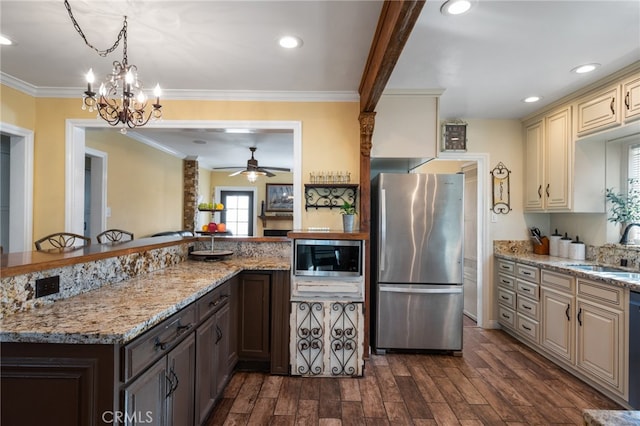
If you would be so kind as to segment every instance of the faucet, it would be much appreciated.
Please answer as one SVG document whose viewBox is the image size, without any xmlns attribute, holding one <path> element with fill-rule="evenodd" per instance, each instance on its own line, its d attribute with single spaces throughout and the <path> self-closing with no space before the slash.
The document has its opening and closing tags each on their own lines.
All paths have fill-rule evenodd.
<svg viewBox="0 0 640 426">
<path fill-rule="evenodd" d="M 630 229 L 636 226 L 640 227 L 640 224 L 638 223 L 631 223 L 625 227 L 623 234 L 619 242 L 619 244 L 628 244 L 628 234 Z"/>
</svg>

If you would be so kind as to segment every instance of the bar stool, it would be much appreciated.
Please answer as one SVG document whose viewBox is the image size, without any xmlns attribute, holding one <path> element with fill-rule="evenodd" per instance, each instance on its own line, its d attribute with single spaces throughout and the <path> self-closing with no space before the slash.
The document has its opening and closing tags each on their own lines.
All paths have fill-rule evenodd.
<svg viewBox="0 0 640 426">
<path fill-rule="evenodd" d="M 101 233 L 96 236 L 98 243 L 102 244 L 107 243 L 117 243 L 121 242 L 130 241 L 134 239 L 134 234 L 128 231 L 117 229 L 110 229 Z"/>
<path fill-rule="evenodd" d="M 60 233 L 55 233 L 42 238 L 34 242 L 37 251 L 46 251 L 52 249 L 43 248 L 43 243 L 49 243 L 51 248 L 60 250 L 69 249 L 76 249 L 88 246 L 91 244 L 90 238 L 77 234 L 65 232 L 58 232 Z M 76 246 L 76 240 L 83 244 Z"/>
</svg>

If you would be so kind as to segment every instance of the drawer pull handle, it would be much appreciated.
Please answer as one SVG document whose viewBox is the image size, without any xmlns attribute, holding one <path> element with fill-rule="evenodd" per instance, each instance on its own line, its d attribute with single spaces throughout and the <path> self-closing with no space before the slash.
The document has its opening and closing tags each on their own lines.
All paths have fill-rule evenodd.
<svg viewBox="0 0 640 426">
<path fill-rule="evenodd" d="M 509 266 L 505 265 L 501 265 L 502 269 L 508 270 L 510 269 Z"/>
<path fill-rule="evenodd" d="M 542 185 L 539 185 L 538 192 L 539 198 L 542 198 Z"/>
<path fill-rule="evenodd" d="M 566 316 L 568 321 L 570 321 L 570 306 L 572 305 L 568 304 L 565 312 Z"/>
<path fill-rule="evenodd" d="M 505 314 L 506 313 L 502 313 L 502 317 L 507 318 L 505 319 L 510 319 L 510 316 Z"/>
<path fill-rule="evenodd" d="M 216 333 L 217 337 L 215 343 L 216 344 L 218 344 L 222 338 L 223 336 L 222 332 L 218 325 L 216 325 Z"/>
<path fill-rule="evenodd" d="M 209 307 L 215 307 L 227 300 L 230 297 L 227 295 L 223 295 L 214 301 L 209 302 Z"/>
<path fill-rule="evenodd" d="M 154 345 L 156 349 L 166 350 L 169 345 L 193 326 L 190 322 L 189 324 L 185 325 L 180 325 L 176 328 L 176 332 L 173 337 L 166 341 L 161 341 L 157 337 Z"/>
<path fill-rule="evenodd" d="M 550 188 L 550 184 L 547 184 L 545 191 L 548 199 L 550 197 L 550 193 L 549 188 Z"/>
<path fill-rule="evenodd" d="M 168 373 L 172 376 L 166 375 L 165 376 L 169 382 L 169 390 L 166 395 L 166 397 L 168 397 L 176 391 L 178 387 L 179 383 L 179 379 L 175 373 L 175 372 L 172 367 Z M 175 383 L 174 381 L 175 378 Z"/>
<path fill-rule="evenodd" d="M 531 289 L 524 287 L 522 287 L 521 290 L 527 292 L 531 292 Z"/>
<path fill-rule="evenodd" d="M 615 97 L 613 97 L 610 104 L 610 109 L 612 113 L 612 115 L 615 115 L 615 111 L 614 107 L 615 103 Z"/>
<path fill-rule="evenodd" d="M 504 300 L 509 300 L 509 297 L 507 297 L 503 295 L 501 295 L 501 298 Z"/>
<path fill-rule="evenodd" d="M 629 101 L 630 93 L 628 90 L 625 97 L 625 105 L 627 110 L 631 109 L 630 108 L 630 103 Z"/>
<path fill-rule="evenodd" d="M 577 316 L 578 321 L 580 326 L 582 326 L 582 320 L 581 316 L 582 312 L 582 308 L 580 308 L 578 313 Z"/>
<path fill-rule="evenodd" d="M 531 331 L 532 329 L 523 324 L 522 327 L 523 328 L 528 331 Z"/>
<path fill-rule="evenodd" d="M 531 272 L 527 271 L 522 271 L 522 274 L 525 275 L 530 276 L 532 275 Z"/>
<path fill-rule="evenodd" d="M 510 284 L 510 281 L 508 280 L 502 279 L 502 281 L 501 279 L 502 283 L 506 284 Z"/>
<path fill-rule="evenodd" d="M 522 305 L 523 308 L 529 310 L 533 309 L 531 307 L 526 305 Z"/>
</svg>

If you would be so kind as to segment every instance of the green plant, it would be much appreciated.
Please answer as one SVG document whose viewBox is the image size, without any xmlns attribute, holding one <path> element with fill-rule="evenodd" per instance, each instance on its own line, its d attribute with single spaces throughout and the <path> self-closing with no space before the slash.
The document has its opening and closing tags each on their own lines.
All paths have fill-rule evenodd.
<svg viewBox="0 0 640 426">
<path fill-rule="evenodd" d="M 351 203 L 344 201 L 343 205 L 340 208 L 340 213 L 342 214 L 353 215 L 357 214 L 355 206 Z"/>
<path fill-rule="evenodd" d="M 632 223 L 640 222 L 640 189 L 638 189 L 638 179 L 629 179 L 629 191 L 625 194 L 614 192 L 612 188 L 607 188 L 605 195 L 606 200 L 610 205 L 610 213 L 608 221 L 615 223 L 629 224 Z"/>
</svg>

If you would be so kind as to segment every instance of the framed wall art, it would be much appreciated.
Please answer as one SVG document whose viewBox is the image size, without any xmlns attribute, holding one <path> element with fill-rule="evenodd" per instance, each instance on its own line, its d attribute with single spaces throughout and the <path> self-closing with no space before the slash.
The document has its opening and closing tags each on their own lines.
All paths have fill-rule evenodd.
<svg viewBox="0 0 640 426">
<path fill-rule="evenodd" d="M 293 212 L 293 184 L 275 184 L 266 183 L 266 212 Z"/>
</svg>

